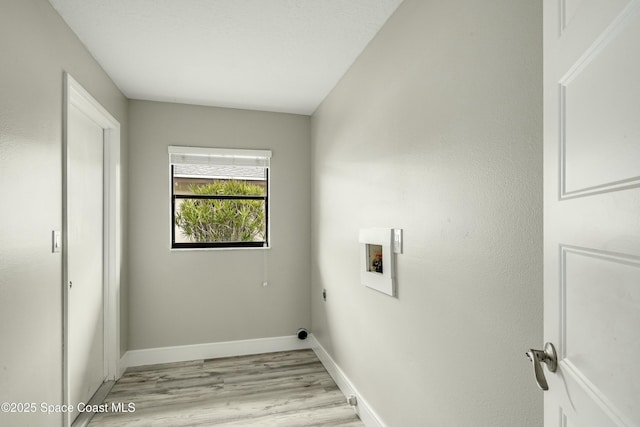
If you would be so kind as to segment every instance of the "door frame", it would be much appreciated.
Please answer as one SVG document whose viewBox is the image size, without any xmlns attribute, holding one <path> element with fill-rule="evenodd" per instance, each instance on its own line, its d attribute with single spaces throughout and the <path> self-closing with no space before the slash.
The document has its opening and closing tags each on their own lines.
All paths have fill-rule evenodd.
<svg viewBox="0 0 640 427">
<path fill-rule="evenodd" d="M 67 210 L 68 130 L 69 110 L 73 105 L 104 129 L 103 195 L 104 199 L 103 280 L 104 326 L 104 375 L 107 382 L 119 379 L 120 345 L 119 305 L 121 260 L 122 252 L 121 193 L 120 123 L 68 73 L 64 72 L 64 88 L 62 138 L 62 234 L 63 248 L 62 252 L 63 272 L 62 283 L 63 299 L 63 380 L 63 404 L 70 405 L 68 354 L 68 302 L 69 294 L 67 285 L 69 280 L 68 247 L 68 214 Z M 69 426 L 71 418 L 68 412 L 64 411 L 64 426 Z"/>
</svg>

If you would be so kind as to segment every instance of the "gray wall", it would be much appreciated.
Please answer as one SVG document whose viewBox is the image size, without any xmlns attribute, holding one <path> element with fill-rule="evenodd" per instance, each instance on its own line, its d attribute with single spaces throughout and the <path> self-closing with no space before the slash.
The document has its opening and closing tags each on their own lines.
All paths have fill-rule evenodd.
<svg viewBox="0 0 640 427">
<path fill-rule="evenodd" d="M 62 143 L 63 71 L 68 71 L 121 123 L 123 168 L 126 172 L 127 124 L 127 101 L 46 0 L 3 0 L 0 6 L 0 301 L 0 402 L 31 402 L 60 403 L 62 399 L 62 261 L 61 253 L 51 254 L 51 230 L 61 229 L 62 219 Z M 61 415 L 32 414 L 0 415 L 0 425 L 53 426 L 62 422 Z M 124 244 L 121 302 L 122 352 L 127 349 L 127 319 L 126 248 Z M 123 190 L 126 195 L 126 173 Z"/>
<path fill-rule="evenodd" d="M 542 96 L 541 1 L 516 0 L 438 2 L 421 0 L 405 0 L 312 118 L 312 332 L 388 426 L 542 426 L 542 394 L 536 387 L 523 351 L 542 342 Z M 404 228 L 404 253 L 397 257 L 399 294 L 397 300 L 359 285 L 359 228 L 378 226 Z M 321 301 L 321 289 L 327 288 L 328 302 Z"/>
<path fill-rule="evenodd" d="M 130 101 L 131 140 L 130 157 L 130 349 L 139 349 L 293 335 L 299 327 L 308 327 L 310 323 L 310 212 L 310 142 L 310 118 L 305 116 L 139 101 Z M 167 148 L 171 145 L 273 149 L 271 176 L 271 225 L 272 249 L 176 251 L 170 251 L 170 186 Z M 266 257 L 269 287 L 262 287 Z"/>
</svg>

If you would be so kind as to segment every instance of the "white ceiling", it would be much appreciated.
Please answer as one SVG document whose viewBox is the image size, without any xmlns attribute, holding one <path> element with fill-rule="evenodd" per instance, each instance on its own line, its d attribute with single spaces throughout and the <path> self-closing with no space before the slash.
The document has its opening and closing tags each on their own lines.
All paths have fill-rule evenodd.
<svg viewBox="0 0 640 427">
<path fill-rule="evenodd" d="M 403 0 L 48 0 L 55 8 L 125 95 L 129 98 L 305 114 L 311 114 L 331 90 L 365 47 Z"/>
</svg>

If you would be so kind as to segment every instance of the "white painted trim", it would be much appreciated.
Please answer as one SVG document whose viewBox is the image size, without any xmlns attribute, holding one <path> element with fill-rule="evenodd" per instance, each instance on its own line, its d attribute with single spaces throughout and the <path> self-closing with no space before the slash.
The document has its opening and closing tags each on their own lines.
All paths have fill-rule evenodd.
<svg viewBox="0 0 640 427">
<path fill-rule="evenodd" d="M 207 359 L 285 351 L 311 348 L 309 340 L 299 340 L 296 335 L 289 336 L 244 340 L 166 347 L 127 351 L 120 361 L 120 368 L 122 372 L 129 367 Z"/>
<path fill-rule="evenodd" d="M 105 349 L 106 375 L 107 380 L 112 381 L 119 379 L 118 363 L 120 354 L 120 301 L 119 303 L 121 266 L 122 261 L 121 186 L 120 127 L 105 129 L 105 139 L 106 143 L 105 150 L 105 196 L 108 200 L 105 213 L 105 287 L 105 307 L 106 311 L 105 320 L 105 341 L 107 345 Z"/>
<path fill-rule="evenodd" d="M 104 373 L 107 381 L 117 380 L 121 374 L 118 366 L 120 351 L 120 330 L 119 299 L 122 250 L 122 235 L 121 212 L 122 208 L 121 191 L 121 148 L 120 123 L 71 76 L 64 72 L 63 144 L 63 267 L 63 403 L 69 404 L 68 335 L 68 263 L 67 184 L 67 163 L 68 111 L 71 106 L 75 106 L 100 126 L 104 131 L 104 217 L 105 236 L 104 243 L 104 356 L 105 360 Z M 69 413 L 65 413 L 63 423 L 68 426 L 70 422 Z"/>
<path fill-rule="evenodd" d="M 387 427 L 384 423 L 371 407 L 342 370 L 331 357 L 329 354 L 314 336 L 311 333 L 307 339 L 311 348 L 315 353 L 327 371 L 336 383 L 345 396 L 355 395 L 357 399 L 357 405 L 354 409 L 366 427 Z"/>
</svg>

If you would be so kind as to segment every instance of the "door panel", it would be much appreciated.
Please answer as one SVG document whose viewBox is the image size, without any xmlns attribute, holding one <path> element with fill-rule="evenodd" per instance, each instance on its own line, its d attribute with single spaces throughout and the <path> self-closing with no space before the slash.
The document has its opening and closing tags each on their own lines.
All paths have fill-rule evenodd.
<svg viewBox="0 0 640 427">
<path fill-rule="evenodd" d="M 640 188 L 640 86 L 637 82 L 640 68 L 640 0 L 549 0 L 544 2 L 544 234 L 544 291 L 545 341 L 553 342 L 558 352 L 558 370 L 552 374 L 545 368 L 549 389 L 545 394 L 545 427 L 640 426 L 640 365 L 636 363 L 640 349 Z"/>
<path fill-rule="evenodd" d="M 567 48 L 575 53 L 584 53 L 591 41 L 596 39 L 620 12 L 624 8 L 628 6 L 633 0 L 545 0 L 544 6 L 548 15 L 553 14 L 553 21 L 548 21 L 551 32 L 546 36 L 552 36 L 556 38 L 563 38 L 563 42 Z M 574 61 L 578 58 L 566 57 L 565 59 Z"/>
<path fill-rule="evenodd" d="M 602 36 L 604 40 L 595 44 L 560 83 L 561 95 L 560 127 L 564 169 L 563 196 L 629 182 L 636 182 L 640 180 L 637 167 L 629 158 L 640 159 L 640 122 L 637 101 L 640 96 L 640 86 L 637 81 L 640 71 L 640 62 L 635 55 L 629 55 L 638 49 L 637 43 L 640 38 L 640 15 L 626 17 L 625 21 L 608 29 Z M 611 132 L 610 129 L 618 129 L 624 132 Z"/>
<path fill-rule="evenodd" d="M 68 277 L 68 359 L 70 403 L 75 406 L 80 402 L 87 402 L 105 379 L 104 368 L 104 346 L 103 233 L 103 129 L 72 105 L 68 113 L 67 171 Z M 73 412 L 72 419 L 79 414 Z"/>
<path fill-rule="evenodd" d="M 564 352 L 561 356 L 572 374 L 589 383 L 591 389 L 604 400 L 616 403 L 622 413 L 629 414 L 632 419 L 640 419 L 640 408 L 637 404 L 637 398 L 640 394 L 640 382 L 628 381 L 640 372 L 632 363 L 616 363 L 616 359 L 632 362 L 640 353 L 640 341 L 637 336 L 640 323 L 640 311 L 633 301 L 640 301 L 640 261 L 610 253 L 576 248 L 562 248 L 563 254 L 561 290 L 564 296 L 564 314 L 561 325 Z"/>
</svg>

